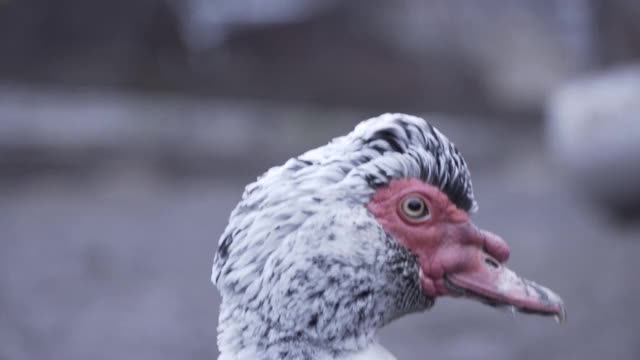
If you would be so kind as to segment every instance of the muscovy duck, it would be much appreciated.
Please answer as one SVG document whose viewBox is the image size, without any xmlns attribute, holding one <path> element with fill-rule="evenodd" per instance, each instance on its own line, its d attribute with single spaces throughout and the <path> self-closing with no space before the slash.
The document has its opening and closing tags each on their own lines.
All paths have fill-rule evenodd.
<svg viewBox="0 0 640 360">
<path fill-rule="evenodd" d="M 222 296 L 218 329 L 219 360 L 238 359 L 393 359 L 392 355 L 376 342 L 375 331 L 404 314 L 426 310 L 433 306 L 437 297 L 448 296 L 471 298 L 493 306 L 565 319 L 565 309 L 560 297 L 548 289 L 519 276 L 504 266 L 509 256 L 509 247 L 498 235 L 475 227 L 468 215 L 476 209 L 469 170 L 463 158 L 452 142 L 422 118 L 401 114 L 385 114 L 362 122 L 348 135 L 334 139 L 329 144 L 307 152 L 271 169 L 246 188 L 240 202 L 232 212 L 214 259 L 211 278 Z"/>
</svg>

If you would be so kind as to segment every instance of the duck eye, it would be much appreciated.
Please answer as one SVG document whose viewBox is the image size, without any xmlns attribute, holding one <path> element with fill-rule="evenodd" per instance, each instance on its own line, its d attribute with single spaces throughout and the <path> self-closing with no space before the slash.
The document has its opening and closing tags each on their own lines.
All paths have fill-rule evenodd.
<svg viewBox="0 0 640 360">
<path fill-rule="evenodd" d="M 415 196 L 409 196 L 403 200 L 401 204 L 401 210 L 404 215 L 410 220 L 425 220 L 429 215 L 429 210 L 425 202 L 422 198 Z"/>
</svg>

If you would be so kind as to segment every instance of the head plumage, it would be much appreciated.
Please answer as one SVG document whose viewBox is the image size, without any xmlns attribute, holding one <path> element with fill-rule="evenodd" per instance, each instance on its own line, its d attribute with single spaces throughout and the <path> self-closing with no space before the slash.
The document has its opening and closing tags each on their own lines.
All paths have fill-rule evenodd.
<svg viewBox="0 0 640 360">
<path fill-rule="evenodd" d="M 474 211 L 477 207 L 474 198 L 470 174 L 464 159 L 453 143 L 424 119 L 406 114 L 384 114 L 361 122 L 350 134 L 336 138 L 326 145 L 309 151 L 287 161 L 284 165 L 273 168 L 246 187 L 241 201 L 232 213 L 227 227 L 221 238 L 218 253 L 214 262 L 212 280 L 216 283 L 225 264 L 231 248 L 238 250 L 248 248 L 247 239 L 260 232 L 267 231 L 270 225 L 259 219 L 281 220 L 277 231 L 294 231 L 306 218 L 306 212 L 297 208 L 312 208 L 320 202 L 327 204 L 329 200 L 358 202 L 364 205 L 376 189 L 386 185 L 394 178 L 418 178 L 441 189 L 456 206 L 466 211 Z M 277 244 L 269 244 L 263 239 L 258 239 L 262 246 L 277 246 Z"/>
<path fill-rule="evenodd" d="M 306 181 L 321 183 L 325 185 L 340 183 L 354 186 L 353 182 L 364 181 L 372 188 L 384 187 L 391 179 L 415 177 L 440 188 L 456 206 L 467 211 L 474 211 L 477 205 L 474 199 L 470 173 L 462 156 L 453 143 L 434 127 L 422 118 L 404 114 L 384 114 L 361 122 L 350 134 L 335 139 L 327 145 L 310 151 L 296 158 L 290 160 L 281 168 L 287 175 L 279 180 L 292 179 L 294 184 Z"/>
</svg>

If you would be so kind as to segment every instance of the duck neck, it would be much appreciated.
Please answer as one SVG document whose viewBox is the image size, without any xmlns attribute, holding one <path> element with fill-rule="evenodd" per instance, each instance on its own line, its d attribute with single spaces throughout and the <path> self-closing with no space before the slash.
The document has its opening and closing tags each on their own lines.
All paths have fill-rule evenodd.
<svg viewBox="0 0 640 360">
<path fill-rule="evenodd" d="M 311 360 L 352 359 L 352 355 L 366 351 L 370 347 L 376 344 L 375 333 L 382 323 L 377 323 L 374 319 L 365 322 L 364 316 L 359 325 L 351 321 L 347 322 L 332 320 L 327 315 L 334 310 L 336 314 L 342 313 L 342 309 L 327 308 L 322 310 L 325 316 L 317 315 L 322 313 L 310 310 L 308 314 L 300 316 L 300 321 L 295 321 L 289 313 L 277 316 L 262 313 L 253 309 L 249 309 L 230 306 L 223 301 L 220 313 L 218 341 L 220 356 L 219 360 L 235 359 L 239 360 L 250 359 L 307 359 Z M 355 311 L 365 315 L 364 308 Z"/>
<path fill-rule="evenodd" d="M 222 359 L 308 359 L 312 360 L 341 359 L 364 351 L 374 345 L 376 331 L 403 314 L 427 309 L 434 302 L 424 294 L 420 286 L 418 264 L 414 256 L 390 237 L 364 209 L 349 209 L 348 214 L 318 216 L 318 222 L 308 221 L 298 230 L 300 234 L 318 234 L 334 228 L 335 233 L 328 233 L 328 238 L 307 236 L 300 238 L 297 232 L 282 240 L 281 246 L 274 250 L 259 271 L 249 271 L 252 267 L 237 269 L 231 266 L 223 272 L 217 284 L 223 299 L 220 310 L 218 344 Z"/>
</svg>

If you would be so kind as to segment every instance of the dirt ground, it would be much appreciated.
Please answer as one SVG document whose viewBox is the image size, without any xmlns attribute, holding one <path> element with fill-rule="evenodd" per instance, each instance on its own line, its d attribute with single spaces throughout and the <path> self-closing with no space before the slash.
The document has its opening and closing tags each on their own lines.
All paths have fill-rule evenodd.
<svg viewBox="0 0 640 360">
<path fill-rule="evenodd" d="M 128 168 L 85 177 L 57 176 L 0 183 L 0 360 L 52 359 L 215 359 L 218 295 L 209 281 L 210 266 L 217 242 L 230 212 L 250 178 L 217 176 L 165 178 Z M 636 223 L 618 224 L 572 191 L 572 183 L 562 178 L 540 149 L 542 145 L 525 134 L 515 134 L 501 152 L 506 156 L 474 162 L 474 152 L 494 145 L 486 143 L 460 147 L 470 160 L 480 211 L 474 218 L 479 225 L 503 236 L 511 246 L 510 266 L 522 274 L 552 288 L 564 298 L 568 309 L 568 323 L 557 325 L 552 319 L 507 314 L 469 301 L 442 299 L 430 312 L 408 316 L 381 331 L 381 342 L 400 359 L 620 359 L 640 359 L 640 288 L 638 280 L 640 249 L 640 225 Z"/>
</svg>

